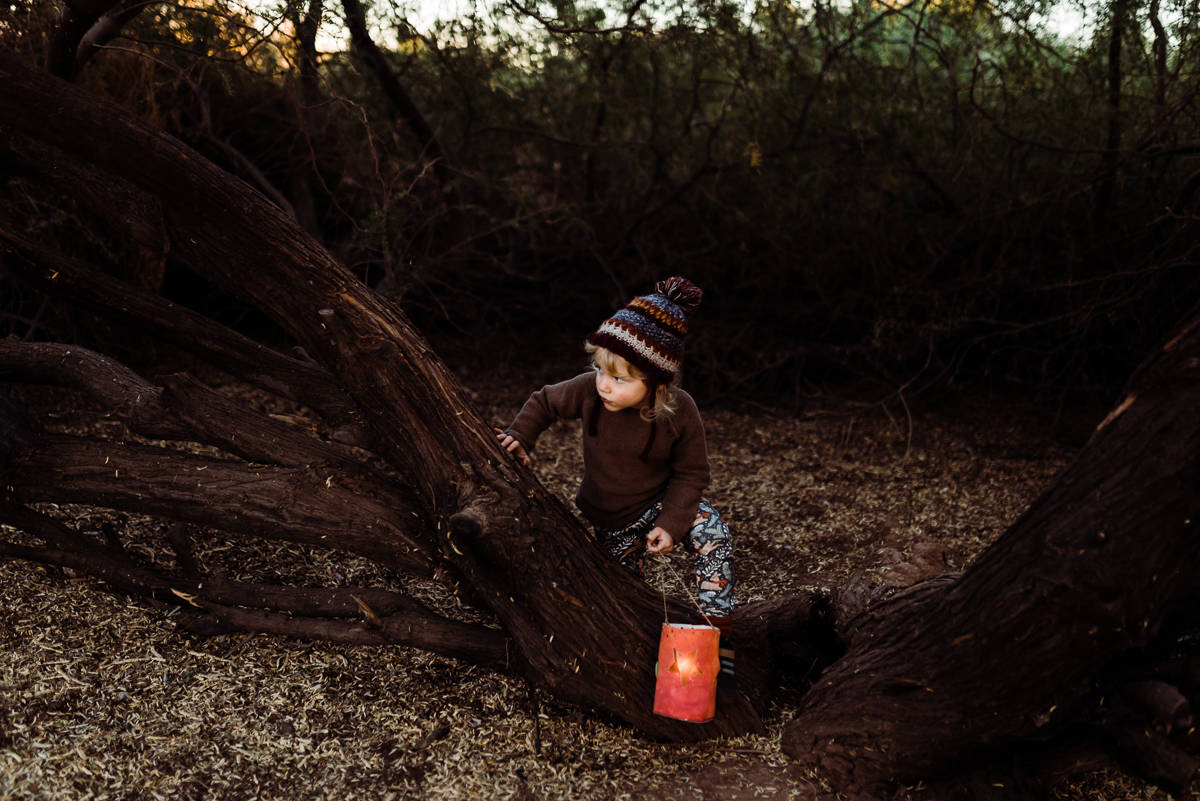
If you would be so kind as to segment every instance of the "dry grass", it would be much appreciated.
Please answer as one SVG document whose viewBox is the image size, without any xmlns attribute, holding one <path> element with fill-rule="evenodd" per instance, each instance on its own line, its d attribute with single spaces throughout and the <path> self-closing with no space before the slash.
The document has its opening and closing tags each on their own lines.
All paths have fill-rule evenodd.
<svg viewBox="0 0 1200 801">
<path fill-rule="evenodd" d="M 798 772 L 779 751 L 779 732 L 791 713 L 785 704 L 774 710 L 767 734 L 690 746 L 645 743 L 623 727 L 556 704 L 520 681 L 405 648 L 353 648 L 248 635 L 199 640 L 174 630 L 168 611 L 105 593 L 91 581 L 19 562 L 0 565 L 0 799 L 300 799 L 815 798 L 823 792 L 820 778 Z M 855 571 L 882 572 L 929 554 L 958 569 L 996 537 L 1061 470 L 1071 454 L 1038 435 L 1028 419 L 921 417 L 909 428 L 874 409 L 841 409 L 795 417 L 718 410 L 707 415 L 715 479 L 709 497 L 736 526 L 741 601 L 766 598 L 804 588 L 833 586 Z M 300 549 L 284 554 L 267 547 L 238 557 L 247 574 L 290 560 L 289 574 L 335 583 L 370 577 L 371 567 Z M 537 451 L 539 469 L 549 487 L 571 497 L 579 468 L 574 428 L 549 432 Z M 1161 793 L 1113 776 L 1087 777 L 1059 789 L 1060 799 L 1166 798 Z M 499 424 L 511 417 L 527 388 L 497 391 L 478 403 Z M 203 558 L 223 559 L 222 546 L 210 545 Z M 650 578 L 676 593 L 662 570 Z M 65 510 L 78 518 L 92 512 Z"/>
</svg>

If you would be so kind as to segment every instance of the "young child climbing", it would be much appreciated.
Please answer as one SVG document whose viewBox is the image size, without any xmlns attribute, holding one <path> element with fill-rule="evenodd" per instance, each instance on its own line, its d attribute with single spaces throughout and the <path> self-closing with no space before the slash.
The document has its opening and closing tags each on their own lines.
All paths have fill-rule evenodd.
<svg viewBox="0 0 1200 801">
<path fill-rule="evenodd" d="M 732 542 L 727 524 L 702 496 L 711 478 L 703 425 L 694 399 L 678 386 L 688 319 L 703 298 L 700 288 L 680 276 L 658 282 L 653 293 L 635 298 L 586 337 L 586 348 L 592 359 L 591 371 L 533 392 L 508 428 L 497 433 L 501 446 L 527 465 L 539 435 L 558 420 L 582 419 L 583 476 L 575 503 L 594 528 L 598 543 L 620 564 L 641 576 L 644 553 L 666 553 L 681 544 L 694 554 L 697 602 L 706 616 L 727 635 L 733 605 Z M 723 671 L 732 672 L 731 659 L 723 661 Z"/>
</svg>

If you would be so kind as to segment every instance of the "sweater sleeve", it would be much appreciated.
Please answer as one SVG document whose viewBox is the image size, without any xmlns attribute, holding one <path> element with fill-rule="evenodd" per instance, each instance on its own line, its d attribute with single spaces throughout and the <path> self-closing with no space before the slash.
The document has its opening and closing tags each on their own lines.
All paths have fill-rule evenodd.
<svg viewBox="0 0 1200 801">
<path fill-rule="evenodd" d="M 531 394 L 505 432 L 515 438 L 528 452 L 532 452 L 540 434 L 559 420 L 581 418 L 584 402 L 590 392 L 594 392 L 595 381 L 593 373 L 589 372 L 559 383 L 545 386 Z"/>
<path fill-rule="evenodd" d="M 690 397 L 686 397 L 677 417 L 680 427 L 680 437 L 673 447 L 672 460 L 672 472 L 662 500 L 663 508 L 656 523 L 667 531 L 678 542 L 689 532 L 695 519 L 702 496 L 710 481 L 710 472 L 705 435 L 699 413 Z"/>
</svg>

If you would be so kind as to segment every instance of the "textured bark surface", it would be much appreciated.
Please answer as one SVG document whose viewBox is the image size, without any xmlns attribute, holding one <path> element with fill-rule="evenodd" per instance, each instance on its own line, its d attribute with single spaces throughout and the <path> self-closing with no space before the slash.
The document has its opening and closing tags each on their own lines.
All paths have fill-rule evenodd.
<svg viewBox="0 0 1200 801">
<path fill-rule="evenodd" d="M 1200 559 L 1195 537 L 1200 508 L 1200 320 L 1193 320 L 1138 371 L 1124 396 L 1059 481 L 959 578 L 877 604 L 844 624 L 847 651 L 804 699 L 802 711 L 785 733 L 785 749 L 795 757 L 816 762 L 845 786 L 877 789 L 891 781 L 943 776 L 1023 741 L 1048 740 L 1079 715 L 1083 702 L 1094 697 L 1103 669 L 1119 657 L 1151 642 L 1170 613 L 1188 608 Z M 1151 737 L 1126 741 L 1124 750 L 1152 751 Z M 1188 780 L 1195 765 L 1174 768 Z"/>
</svg>

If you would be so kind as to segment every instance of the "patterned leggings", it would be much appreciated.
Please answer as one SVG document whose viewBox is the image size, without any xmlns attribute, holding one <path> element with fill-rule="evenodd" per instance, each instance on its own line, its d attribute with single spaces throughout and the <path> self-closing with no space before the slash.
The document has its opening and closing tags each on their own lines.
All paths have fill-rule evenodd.
<svg viewBox="0 0 1200 801">
<path fill-rule="evenodd" d="M 728 526 L 708 501 L 702 500 L 692 527 L 680 545 L 686 546 L 694 555 L 698 602 L 705 615 L 725 617 L 731 614 L 734 607 L 733 595 L 734 581 L 732 564 L 733 548 Z M 608 554 L 626 568 L 641 576 L 643 559 L 646 552 L 646 536 L 653 528 L 663 506 L 659 502 L 649 509 L 635 522 L 621 529 L 595 528 L 596 538 Z"/>
</svg>

